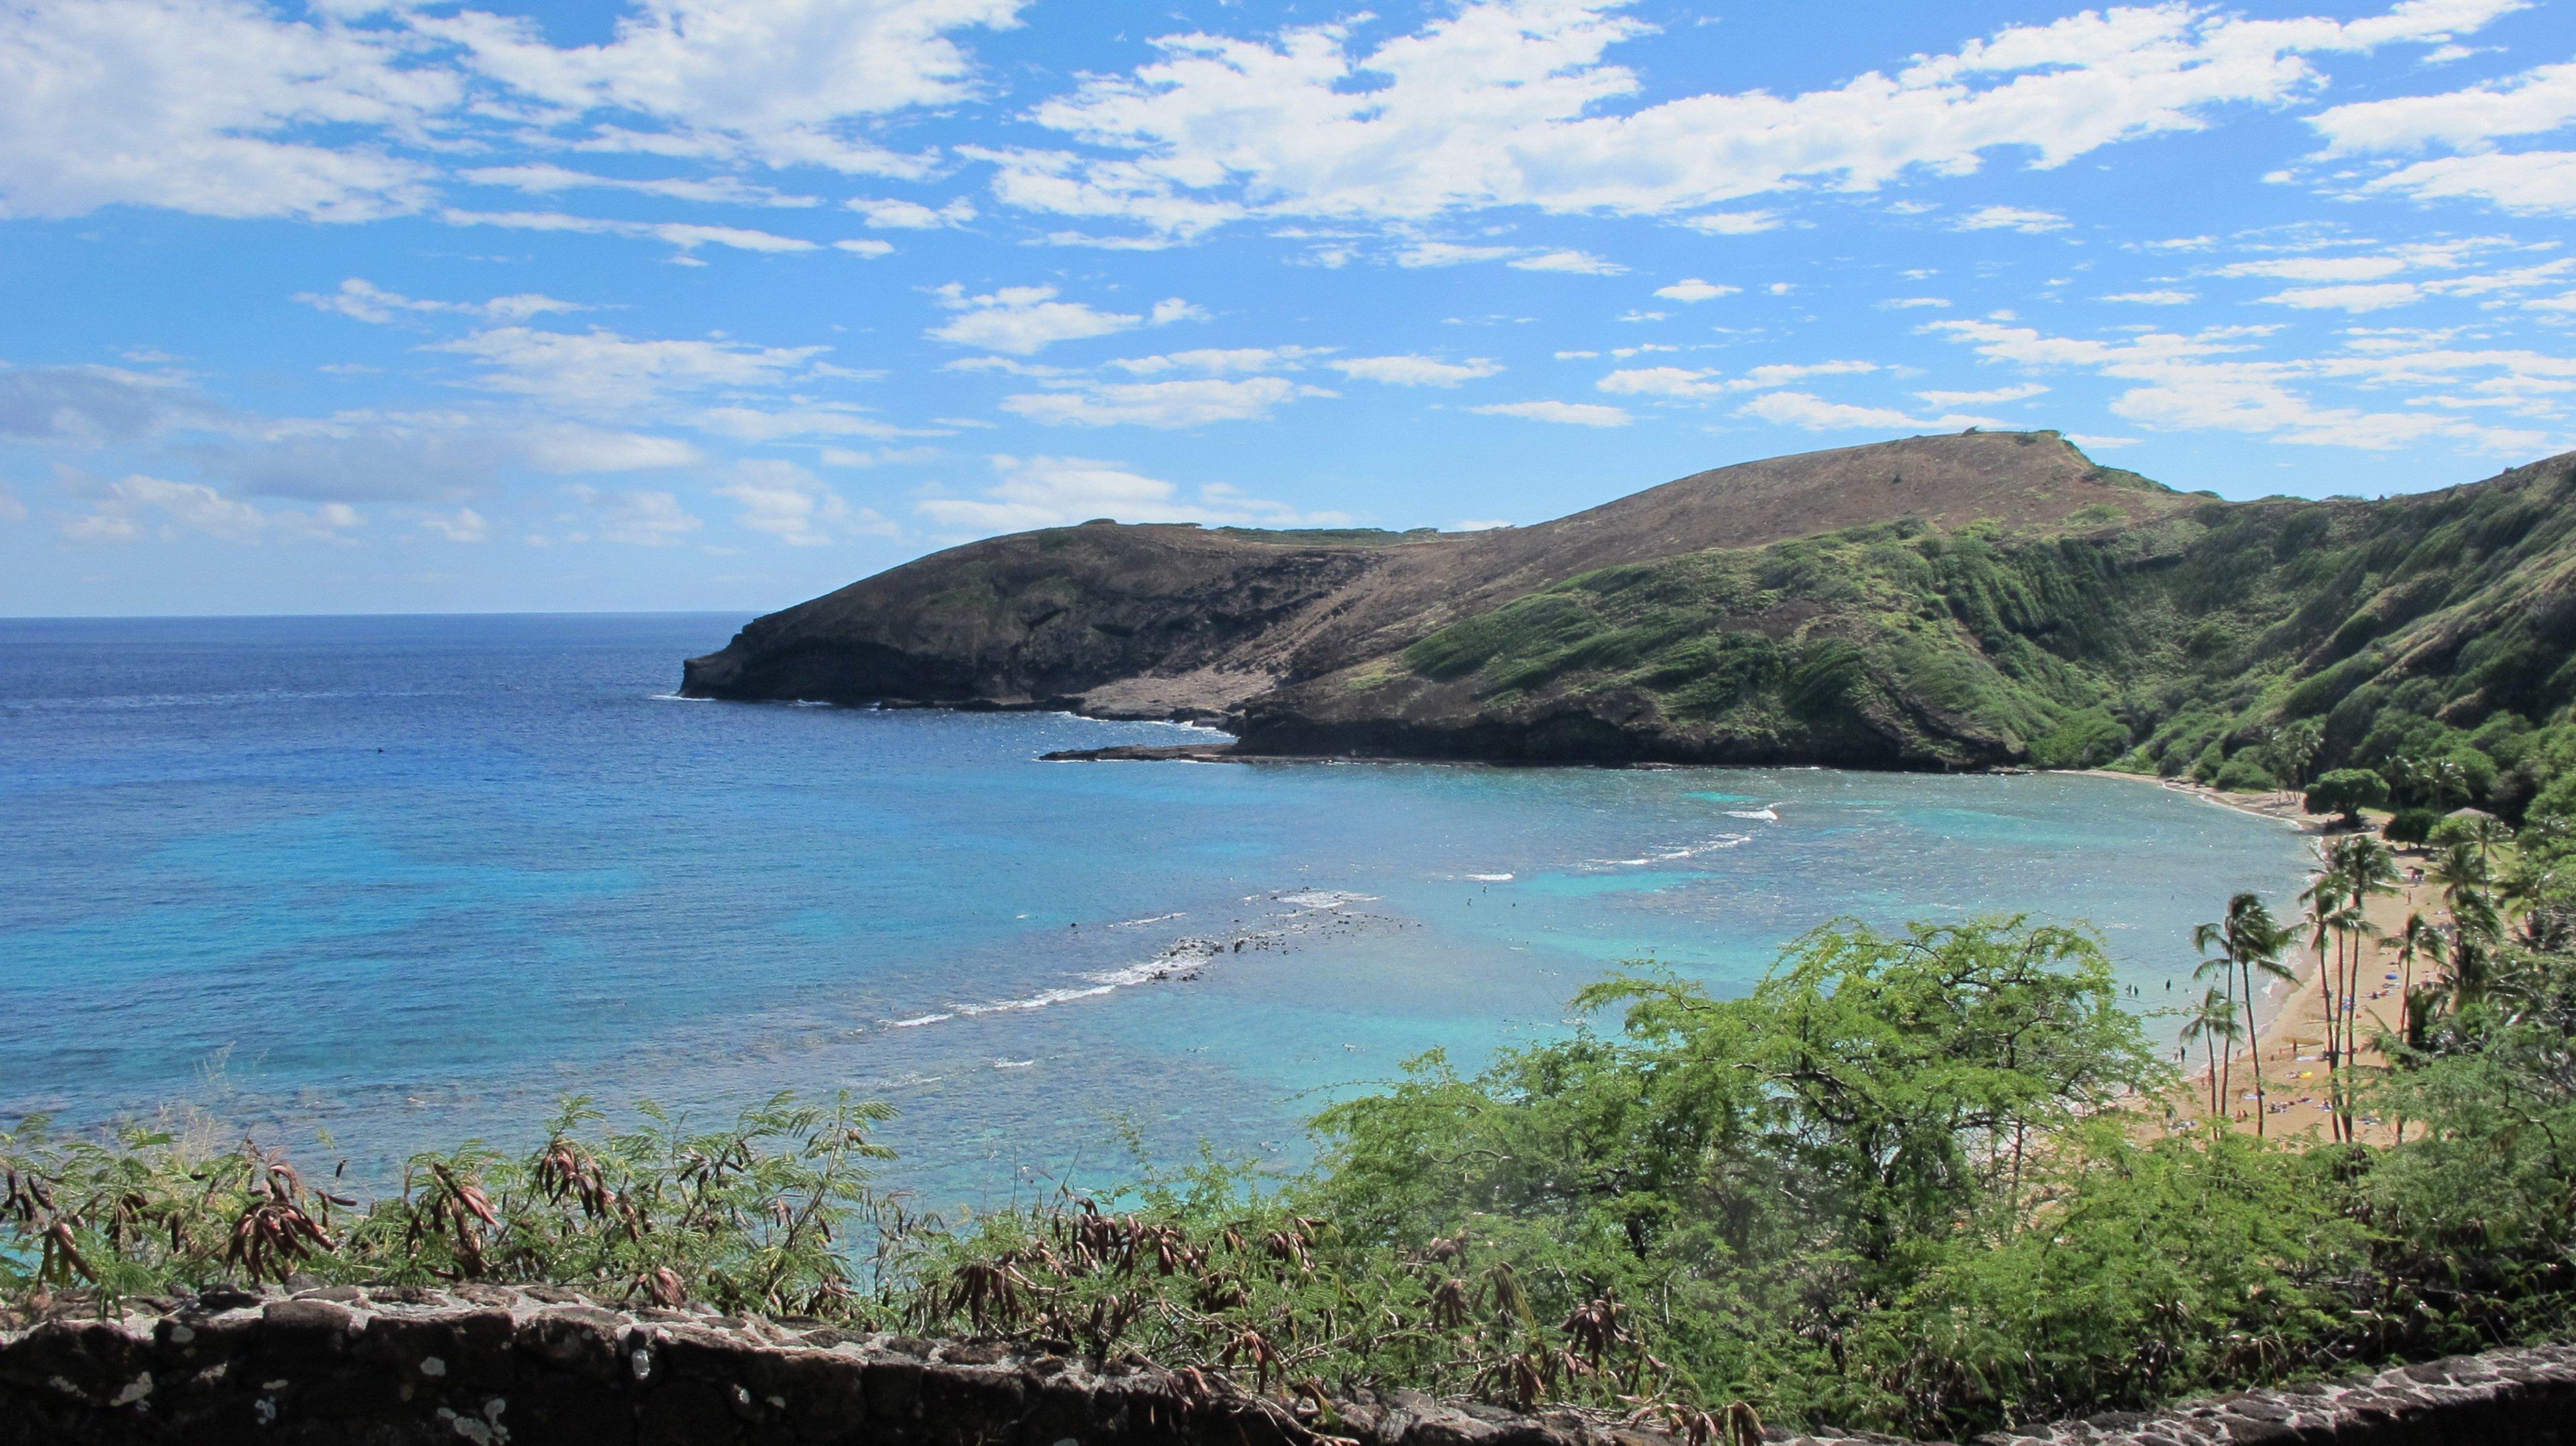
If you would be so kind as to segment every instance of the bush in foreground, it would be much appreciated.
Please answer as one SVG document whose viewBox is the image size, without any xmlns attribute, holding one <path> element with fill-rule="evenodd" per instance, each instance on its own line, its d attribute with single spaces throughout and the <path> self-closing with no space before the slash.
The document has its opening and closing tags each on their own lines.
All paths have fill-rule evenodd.
<svg viewBox="0 0 2576 1446">
<path fill-rule="evenodd" d="M 1570 1399 L 1692 1423 L 1838 1424 L 1960 1440 L 1988 1428 L 2566 1329 L 2576 1294 L 2576 1065 L 2576 965 L 2490 939 L 2470 990 L 2426 1018 L 2362 1108 L 2405 1124 L 2405 1144 L 2280 1146 L 2229 1134 L 2197 1139 L 2157 1117 L 2174 1084 L 2126 1013 L 2097 940 L 2078 931 L 1988 920 L 1887 934 L 1844 923 L 1807 936 L 1748 997 L 1723 1000 L 1661 973 L 1628 973 L 1582 994 L 1595 1025 L 1463 1075 L 1433 1054 L 1386 1088 L 1323 1113 L 1316 1166 L 1281 1178 L 1209 1161 L 1117 1193 L 944 1222 L 910 1214 L 867 1182 L 880 1106 L 775 1100 L 714 1131 L 647 1109 L 637 1128 L 615 1129 L 577 1100 L 526 1158 L 471 1147 L 416 1159 L 395 1196 L 361 1205 L 257 1150 L 205 1151 L 166 1131 L 72 1140 L 30 1124 L 0 1138 L 0 1295 L 88 1298 L 255 1279 L 553 1282 L 603 1294 L 931 1333 L 962 1332 L 1233 1373 L 1261 1390 L 1322 1395 L 1360 1383 L 1470 1392 L 1517 1404 Z"/>
</svg>

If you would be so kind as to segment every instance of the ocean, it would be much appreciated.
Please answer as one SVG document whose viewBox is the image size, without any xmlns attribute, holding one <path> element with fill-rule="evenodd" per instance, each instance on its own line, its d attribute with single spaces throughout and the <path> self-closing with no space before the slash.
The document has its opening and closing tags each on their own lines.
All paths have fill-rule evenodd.
<svg viewBox="0 0 2576 1446">
<path fill-rule="evenodd" d="M 931 1207 L 990 1204 L 1217 1151 L 1294 1163 L 1306 1115 L 1436 1047 L 1462 1065 L 1569 1028 L 1568 996 L 1624 962 L 1651 960 L 1729 993 L 1749 988 L 1787 940 L 1838 915 L 1884 924 L 2011 911 L 2098 927 L 2146 1011 L 2181 1003 L 2192 927 L 2245 887 L 2288 901 L 2308 856 L 2293 830 L 2138 783 L 2078 776 L 1915 776 L 1808 770 L 1631 770 L 1346 763 L 1042 763 L 1051 749 L 1209 737 L 1177 724 L 676 700 L 680 659 L 719 647 L 744 618 L 702 615 L 0 620 L 0 1125 L 38 1110 L 74 1127 L 184 1104 L 312 1162 L 382 1182 L 409 1149 L 471 1137 L 523 1146 L 561 1095 L 721 1112 L 779 1090 L 850 1091 L 897 1105 L 886 1180 Z"/>
</svg>

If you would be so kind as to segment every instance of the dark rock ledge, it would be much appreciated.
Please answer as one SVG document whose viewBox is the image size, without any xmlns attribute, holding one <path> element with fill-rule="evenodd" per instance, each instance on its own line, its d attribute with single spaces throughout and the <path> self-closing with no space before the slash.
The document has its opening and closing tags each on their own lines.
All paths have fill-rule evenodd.
<svg viewBox="0 0 2576 1446">
<path fill-rule="evenodd" d="M 808 1321 L 727 1318 L 703 1311 L 612 1308 L 558 1290 L 464 1287 L 449 1291 L 337 1287 L 285 1297 L 227 1293 L 137 1303 L 120 1317 L 52 1319 L 0 1332 L 0 1443 L 357 1443 L 361 1446 L 550 1446 L 554 1442 L 739 1446 L 771 1442 L 898 1446 L 1302 1446 L 1663 1446 L 1673 1438 L 1596 1413 L 1557 1410 L 1530 1416 L 1402 1391 L 1316 1406 L 1261 1398 L 1223 1375 L 1047 1354 L 1032 1347 L 849 1334 Z M 2113 1414 L 1984 1438 L 1992 1446 L 2418 1446 L 2576 1442 L 2576 1346 L 2541 1346 L 2402 1367 L 2347 1380 L 2224 1396 L 2153 1414 Z M 1794 1446 L 1859 1446 L 1891 1440 L 1869 1435 L 1791 1437 L 1774 1430 L 1768 1439 Z"/>
</svg>

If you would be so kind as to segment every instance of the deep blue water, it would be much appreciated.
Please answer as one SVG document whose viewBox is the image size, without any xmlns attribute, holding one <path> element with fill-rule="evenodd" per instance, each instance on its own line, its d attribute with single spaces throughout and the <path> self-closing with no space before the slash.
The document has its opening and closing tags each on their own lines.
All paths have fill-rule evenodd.
<svg viewBox="0 0 2576 1446">
<path fill-rule="evenodd" d="M 347 1155 L 362 1174 L 416 1145 L 478 1133 L 516 1144 L 564 1092 L 716 1109 L 780 1088 L 853 1090 L 898 1104 L 896 1180 L 939 1202 L 990 1200 L 1040 1172 L 1120 1173 L 1119 1120 L 1167 1159 L 1196 1149 L 1296 1153 L 1299 1121 L 1322 1098 L 1436 1045 L 1462 1059 L 1563 1028 L 1565 997 L 1621 960 L 1653 958 L 1739 991 L 1792 936 L 1838 913 L 1885 922 L 2013 909 L 2097 924 L 2150 1008 L 2191 965 L 2187 932 L 2240 887 L 2294 890 L 2306 853 L 2292 831 L 2135 783 L 2065 776 L 1945 778 L 1800 770 L 1590 770 L 1401 765 L 1043 764 L 1048 749 L 1194 736 L 1168 724 L 673 701 L 679 659 L 721 645 L 741 618 L 661 615 L 0 622 L 0 1121 L 40 1108 L 76 1124 L 189 1100 L 308 1155 Z"/>
</svg>

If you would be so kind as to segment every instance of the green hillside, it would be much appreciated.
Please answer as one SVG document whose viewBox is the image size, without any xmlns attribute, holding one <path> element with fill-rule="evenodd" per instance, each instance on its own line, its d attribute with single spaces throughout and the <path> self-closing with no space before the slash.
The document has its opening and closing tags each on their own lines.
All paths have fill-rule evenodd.
<svg viewBox="0 0 2576 1446">
<path fill-rule="evenodd" d="M 1853 753 L 1860 736 L 1887 741 L 1912 766 L 2114 766 L 2242 788 L 2287 787 L 2330 767 L 2368 766 L 2444 805 L 2473 802 L 2516 817 L 2568 770 L 2576 681 L 2574 464 L 2561 457 L 2469 487 L 2385 501 L 2203 502 L 2143 523 L 2086 530 L 2082 513 L 2046 530 L 1977 523 L 1942 531 L 1906 519 L 1751 549 L 1715 549 L 1585 573 L 1438 630 L 1396 656 L 1298 689 L 1302 705 L 1338 689 L 1340 715 L 1608 716 L 1725 754 L 1826 759 Z"/>
</svg>

